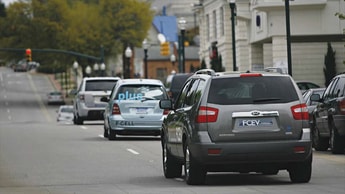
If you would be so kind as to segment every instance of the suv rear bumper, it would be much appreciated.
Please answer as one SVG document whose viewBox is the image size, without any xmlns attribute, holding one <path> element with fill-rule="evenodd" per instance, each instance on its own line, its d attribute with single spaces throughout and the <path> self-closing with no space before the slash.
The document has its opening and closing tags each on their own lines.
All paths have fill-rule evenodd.
<svg viewBox="0 0 345 194">
<path fill-rule="evenodd" d="M 83 118 L 83 120 L 102 120 L 104 119 L 104 115 L 105 107 L 100 107 L 102 108 L 96 107 L 98 108 L 90 107 L 86 107 L 85 104 L 80 104 L 80 106 L 78 106 L 78 113 L 79 117 Z"/>
<path fill-rule="evenodd" d="M 311 157 L 312 153 L 312 146 L 310 138 L 303 135 L 301 140 L 285 140 L 269 141 L 247 142 L 237 142 L 215 143 L 189 143 L 190 150 L 194 158 L 201 164 L 206 166 L 209 171 L 233 171 L 244 170 L 244 169 L 252 171 L 252 170 L 272 168 L 277 169 L 287 169 L 291 163 L 300 162 L 304 161 Z M 219 149 L 219 154 L 214 154 L 218 151 Z M 304 151 L 300 151 L 303 147 Z M 211 150 L 212 154 L 208 154 Z"/>
</svg>

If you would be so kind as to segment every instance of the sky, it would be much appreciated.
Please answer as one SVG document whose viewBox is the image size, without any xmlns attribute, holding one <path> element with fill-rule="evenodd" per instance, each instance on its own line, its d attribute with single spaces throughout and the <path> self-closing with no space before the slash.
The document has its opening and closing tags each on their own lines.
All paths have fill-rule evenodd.
<svg viewBox="0 0 345 194">
<path fill-rule="evenodd" d="M 15 0 L 0 0 L 1 1 L 7 6 L 11 3 L 17 1 Z"/>
</svg>

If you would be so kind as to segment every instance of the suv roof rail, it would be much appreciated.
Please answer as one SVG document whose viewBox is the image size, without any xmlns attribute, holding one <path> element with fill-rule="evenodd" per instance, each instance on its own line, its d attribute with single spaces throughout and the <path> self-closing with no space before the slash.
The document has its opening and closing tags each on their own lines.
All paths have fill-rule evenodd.
<svg viewBox="0 0 345 194">
<path fill-rule="evenodd" d="M 216 75 L 215 71 L 212 69 L 203 69 L 196 71 L 195 74 L 205 74 L 213 76 Z"/>
</svg>

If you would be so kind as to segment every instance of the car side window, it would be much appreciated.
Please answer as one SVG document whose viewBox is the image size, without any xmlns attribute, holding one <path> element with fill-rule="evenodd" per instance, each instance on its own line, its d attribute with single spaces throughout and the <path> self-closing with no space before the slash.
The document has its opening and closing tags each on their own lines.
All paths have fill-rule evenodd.
<svg viewBox="0 0 345 194">
<path fill-rule="evenodd" d="M 186 82 L 182 89 L 180 94 L 179 95 L 177 100 L 175 104 L 175 108 L 182 108 L 186 97 L 187 92 L 191 83 L 191 80 L 190 80 Z"/>
<path fill-rule="evenodd" d="M 334 87 L 334 86 L 337 81 L 337 79 L 333 79 L 330 83 L 325 92 L 324 93 L 323 97 L 321 98 L 325 101 L 326 100 L 328 100 L 333 97 L 331 96 L 334 94 L 332 94 Z"/>
<path fill-rule="evenodd" d="M 333 95 L 335 98 L 344 96 L 344 90 L 345 82 L 345 78 L 343 79 L 339 78 L 336 85 L 335 86 L 333 91 Z"/>
<path fill-rule="evenodd" d="M 191 86 L 187 92 L 184 104 L 184 106 L 192 106 L 194 103 L 194 99 L 199 82 L 199 79 L 194 79 L 196 80 L 192 80 L 191 85 Z"/>
</svg>

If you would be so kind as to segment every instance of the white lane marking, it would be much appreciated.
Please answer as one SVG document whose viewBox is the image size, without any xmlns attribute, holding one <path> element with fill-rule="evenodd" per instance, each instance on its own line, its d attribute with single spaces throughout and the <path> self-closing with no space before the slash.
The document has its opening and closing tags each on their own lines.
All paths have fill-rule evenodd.
<svg viewBox="0 0 345 194">
<path fill-rule="evenodd" d="M 7 95 L 4 95 L 4 98 L 7 99 Z"/>
<path fill-rule="evenodd" d="M 10 109 L 7 109 L 7 113 L 10 113 Z"/>
<path fill-rule="evenodd" d="M 87 127 L 83 126 L 80 127 L 85 130 L 87 129 Z"/>
<path fill-rule="evenodd" d="M 104 135 L 100 135 L 102 134 L 98 135 L 98 137 L 105 138 Z"/>
<path fill-rule="evenodd" d="M 34 91 L 37 102 L 38 102 L 41 109 L 41 110 L 46 118 L 47 121 L 52 121 L 52 119 L 49 114 L 44 104 L 43 105 L 43 101 L 38 93 L 38 91 L 34 83 L 33 82 L 31 75 L 28 74 L 29 84 L 30 82 L 31 87 L 33 90 Z M 48 79 L 47 76 L 46 78 Z"/>
<path fill-rule="evenodd" d="M 139 155 L 139 153 L 132 149 L 127 148 L 127 152 L 128 151 L 136 155 Z"/>
</svg>

